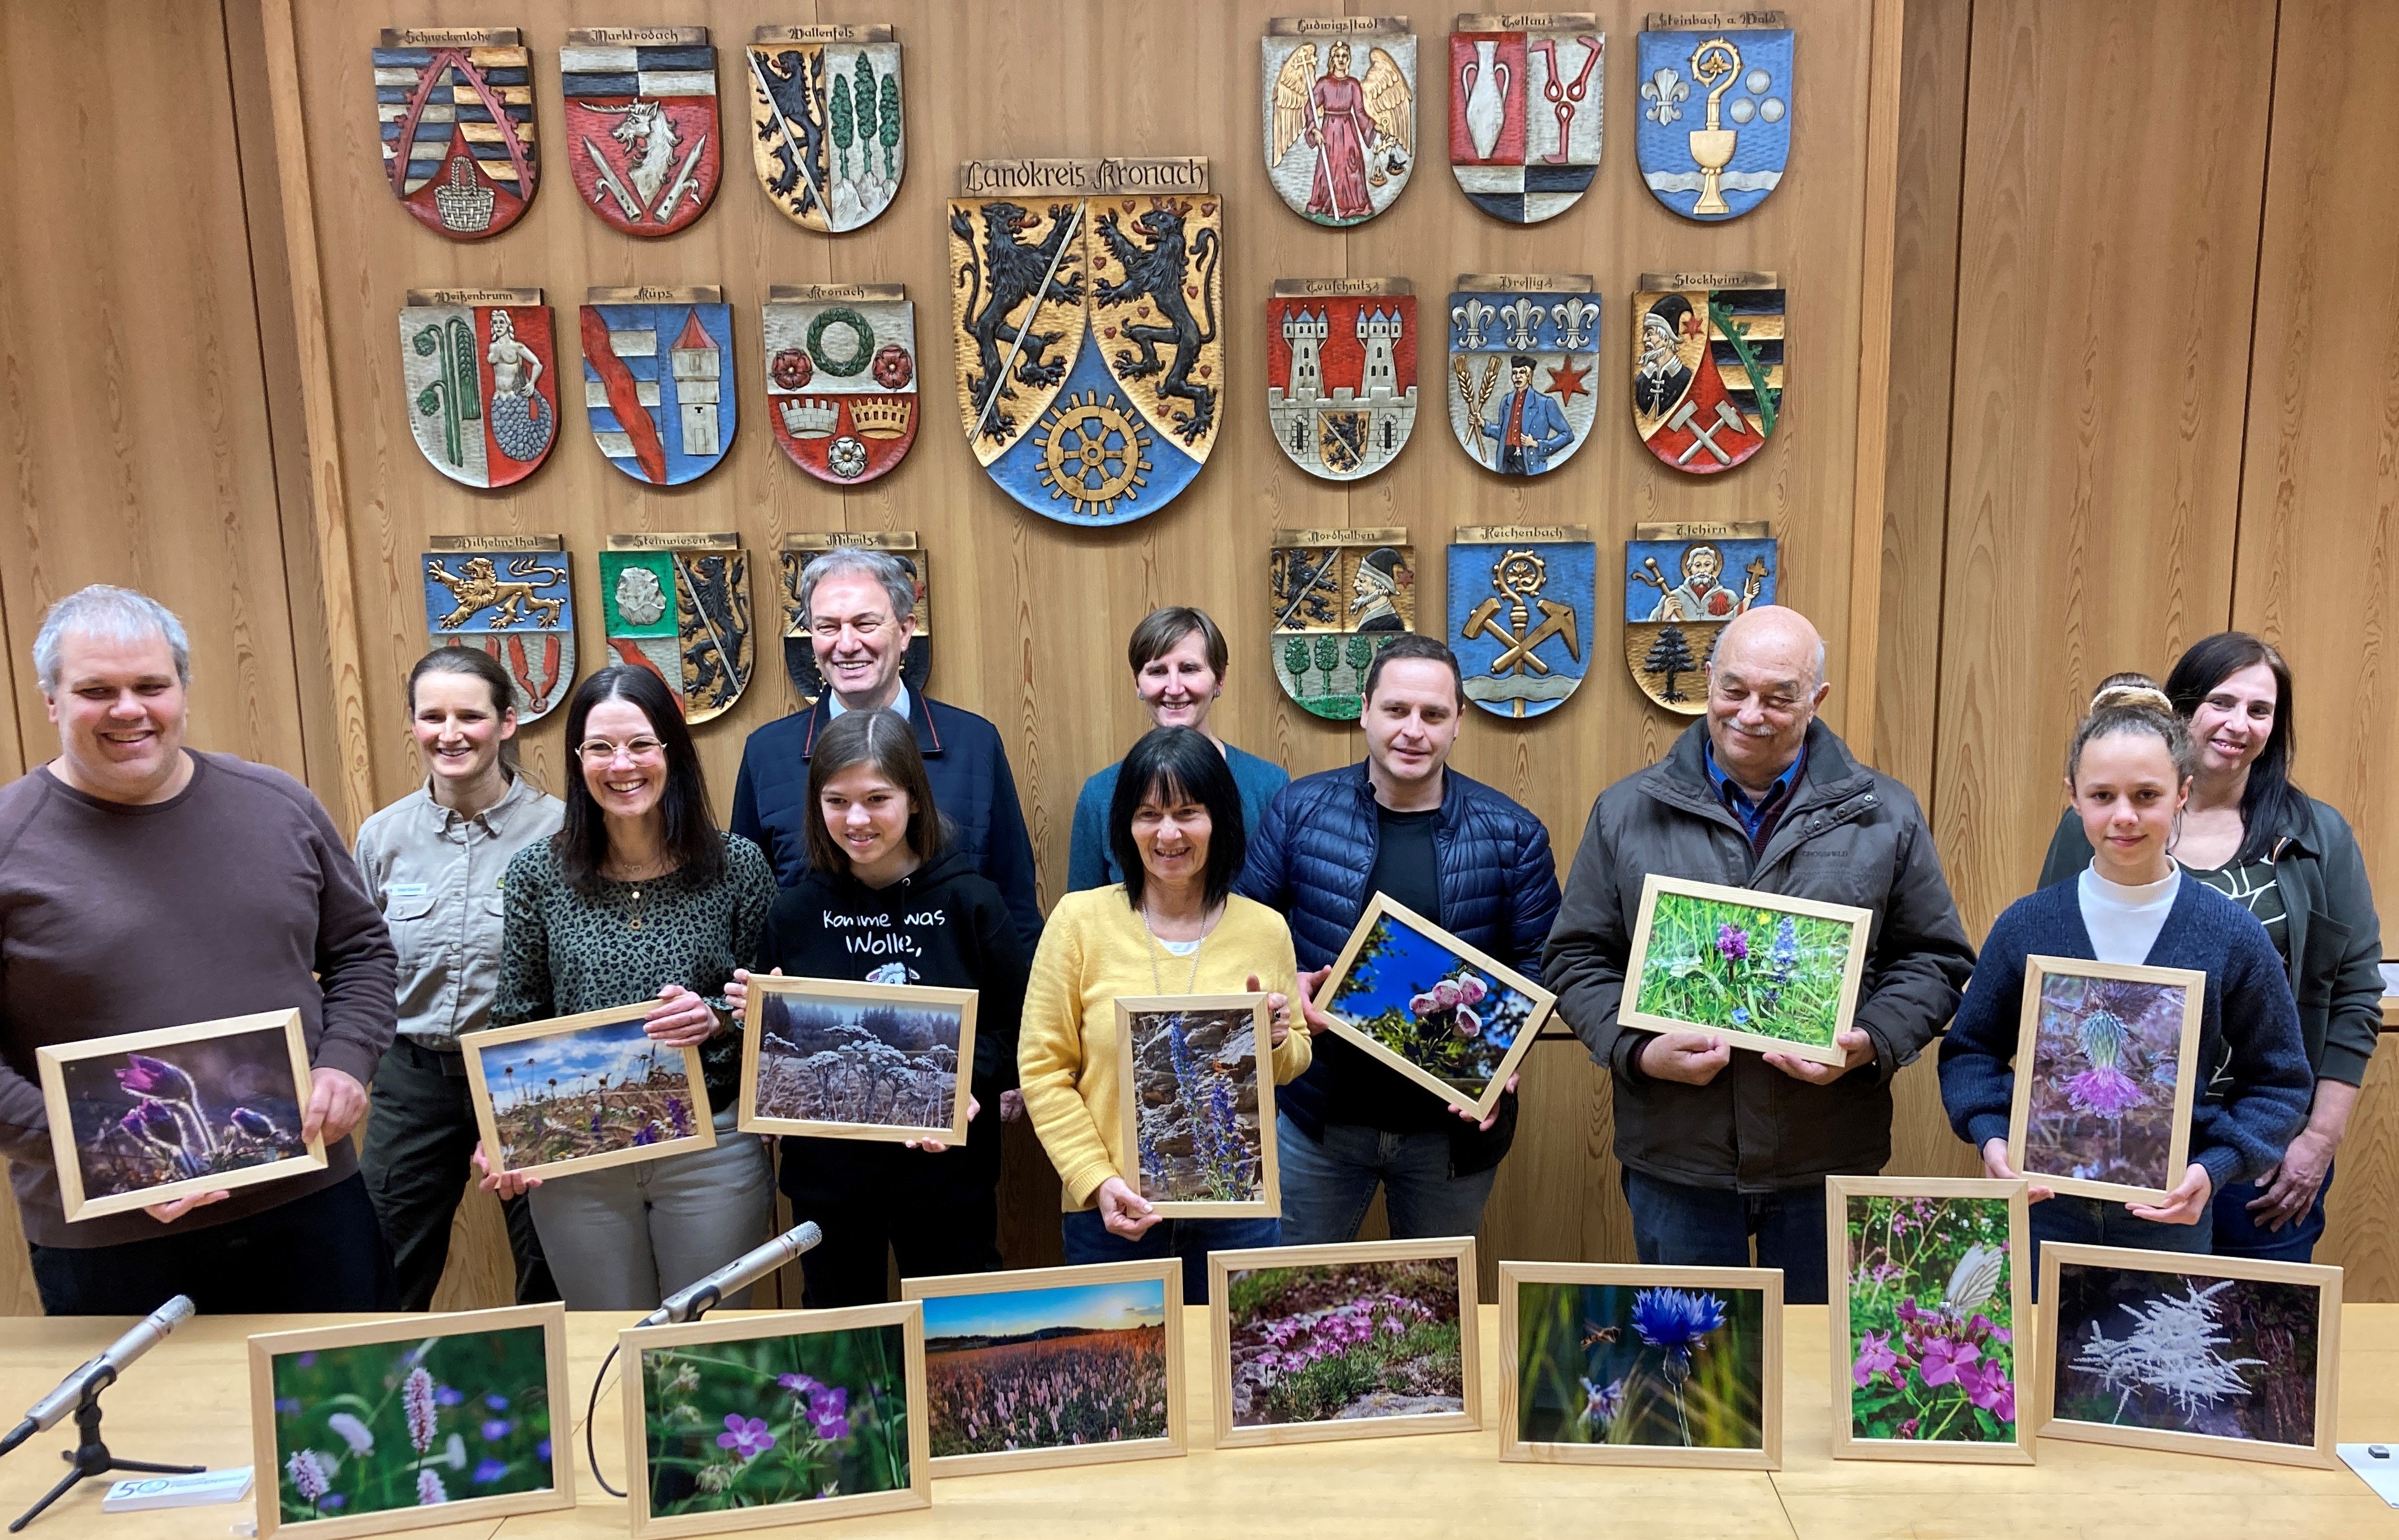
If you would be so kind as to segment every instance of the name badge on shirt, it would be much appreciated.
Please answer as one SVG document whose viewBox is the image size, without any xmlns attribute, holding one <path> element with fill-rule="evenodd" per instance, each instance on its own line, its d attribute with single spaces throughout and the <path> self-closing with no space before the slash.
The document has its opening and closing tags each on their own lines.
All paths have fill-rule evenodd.
<svg viewBox="0 0 2399 1540">
<path fill-rule="evenodd" d="M 386 899 L 392 902 L 402 902 L 423 898 L 429 892 L 429 885 L 424 883 L 390 884 L 386 889 Z"/>
</svg>

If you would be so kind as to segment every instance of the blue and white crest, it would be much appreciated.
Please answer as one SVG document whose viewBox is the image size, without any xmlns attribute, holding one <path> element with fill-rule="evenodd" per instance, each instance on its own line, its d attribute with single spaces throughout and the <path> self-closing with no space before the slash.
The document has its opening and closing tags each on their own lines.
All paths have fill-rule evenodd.
<svg viewBox="0 0 2399 1540">
<path fill-rule="evenodd" d="M 1465 697 L 1495 714 L 1520 720 L 1550 712 L 1576 689 L 1586 676 L 1596 621 L 1596 552 L 1584 526 L 1461 527 L 1448 551 L 1449 642 L 1457 655 Z"/>
<path fill-rule="evenodd" d="M 580 313 L 587 415 L 595 439 L 609 462 L 630 476 L 654 485 L 679 485 L 698 479 L 721 462 L 735 433 L 737 397 L 731 386 L 733 354 L 730 306 L 721 302 L 721 288 L 593 289 Z"/>
<path fill-rule="evenodd" d="M 484 652 L 507 669 L 516 688 L 515 705 L 520 724 L 535 721 L 560 704 L 576 671 L 575 626 L 569 561 L 561 536 L 432 536 L 423 561 L 423 587 L 428 640 L 432 644 L 469 646 Z"/>
<path fill-rule="evenodd" d="M 1638 34 L 1639 106 L 1637 156 L 1645 182 L 1666 207 L 1688 218 L 1711 223 L 1738 217 L 1761 203 L 1782 180 L 1791 143 L 1795 35 L 1779 12 L 1762 11 L 1731 15 L 1663 15 L 1650 20 L 1669 26 Z"/>
<path fill-rule="evenodd" d="M 1601 300 L 1589 275 L 1461 275 L 1448 303 L 1449 401 L 1454 436 L 1478 464 L 1507 476 L 1537 476 L 1557 468 L 1590 435 L 1596 411 L 1595 370 L 1601 326 Z"/>
</svg>

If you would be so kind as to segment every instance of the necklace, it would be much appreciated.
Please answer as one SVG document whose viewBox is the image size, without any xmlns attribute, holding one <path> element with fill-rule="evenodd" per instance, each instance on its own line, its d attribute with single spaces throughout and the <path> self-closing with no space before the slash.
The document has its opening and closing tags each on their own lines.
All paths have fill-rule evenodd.
<svg viewBox="0 0 2399 1540">
<path fill-rule="evenodd" d="M 1154 993 L 1164 995 L 1159 971 L 1159 952 L 1161 944 L 1156 936 L 1148 909 L 1145 903 L 1142 913 L 1153 980 Z M 1194 947 L 1191 956 L 1191 968 L 1183 994 L 1196 993 L 1196 980 L 1204 946 L 1212 928 L 1207 925 L 1203 915 L 1201 935 Z"/>
</svg>

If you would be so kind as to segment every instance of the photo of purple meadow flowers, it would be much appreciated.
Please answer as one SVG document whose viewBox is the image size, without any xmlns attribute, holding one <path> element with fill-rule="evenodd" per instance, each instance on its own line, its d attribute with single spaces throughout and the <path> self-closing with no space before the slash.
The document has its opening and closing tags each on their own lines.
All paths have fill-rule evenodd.
<svg viewBox="0 0 2399 1540">
<path fill-rule="evenodd" d="M 1254 1012 L 1246 1009 L 1142 1010 L 1125 1013 L 1135 1071 L 1132 1095 L 1137 1124 L 1138 1192 L 1149 1201 L 1242 1202 L 1265 1200 L 1260 1116 L 1259 1066 Z"/>
<path fill-rule="evenodd" d="M 2181 1173 L 2169 1170 L 2186 992 L 2177 984 L 2045 973 L 2041 980 L 2022 1170 L 2029 1176 L 2063 1176 L 2145 1188 L 2171 1189 Z"/>
<path fill-rule="evenodd" d="M 545 1332 L 539 1325 L 283 1354 L 274 1358 L 272 1376 L 280 1521 L 291 1524 L 549 1489 L 553 1484 L 551 1427 Z"/>
<path fill-rule="evenodd" d="M 1458 1313 L 1460 1283 L 1455 1259 L 1435 1258 L 1263 1268 L 1232 1272 L 1227 1278 L 1233 1425 L 1240 1427 L 1462 1412 L 1465 1404 Z"/>
<path fill-rule="evenodd" d="M 1850 1196 L 1847 1198 L 1848 1307 L 1852 1439 L 2002 1443 L 2015 1439 L 2016 1395 L 2009 1203 L 2005 1198 Z"/>
<path fill-rule="evenodd" d="M 2058 1270 L 2055 1414 L 2059 1419 L 2310 1447 L 2315 1443 L 2321 1290 L 2309 1285 L 2269 1280 L 2222 1278 L 2065 1263 Z"/>
<path fill-rule="evenodd" d="M 1839 1012 L 1854 923 L 1662 890 L 1657 896 L 1633 1006 L 1643 1013 L 1703 1030 L 1734 1030 L 1820 1048 L 1832 1047 L 1840 1029 Z"/>
<path fill-rule="evenodd" d="M 897 1324 L 682 1345 L 641 1352 L 650 1512 L 653 1517 L 713 1512 L 901 1490 L 909 1486 L 904 1329 Z"/>
<path fill-rule="evenodd" d="M 1526 1443 L 1632 1445 L 1739 1450 L 1764 1448 L 1765 1295 L 1757 1290 L 1648 1288 L 1519 1280 L 1517 1302 L 1518 1439 Z"/>
<path fill-rule="evenodd" d="M 286 1029 L 278 1025 L 157 1047 L 155 1051 L 110 1053 L 65 1060 L 60 1067 L 66 1094 L 86 1202 L 308 1155 L 301 1137 L 302 1109 Z"/>
<path fill-rule="evenodd" d="M 661 1046 L 644 1032 L 644 1006 L 630 1006 L 625 1020 L 468 1048 L 480 1055 L 507 1170 L 518 1170 L 691 1137 L 698 1130 L 684 1050 Z"/>
</svg>

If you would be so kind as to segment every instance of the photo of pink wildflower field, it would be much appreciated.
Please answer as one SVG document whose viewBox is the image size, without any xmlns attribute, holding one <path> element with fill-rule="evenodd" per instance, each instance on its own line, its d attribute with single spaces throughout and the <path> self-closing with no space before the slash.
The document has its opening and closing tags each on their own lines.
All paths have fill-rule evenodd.
<svg viewBox="0 0 2399 1540">
<path fill-rule="evenodd" d="M 1229 1273 L 1224 1292 L 1230 1345 L 1231 1424 L 1237 1427 L 1457 1413 L 1466 1409 L 1459 1326 L 1460 1282 L 1457 1261 L 1444 1257 L 1247 1269 Z"/>
<path fill-rule="evenodd" d="M 2013 1255 L 2011 1202 L 2005 1198 L 1849 1194 L 1843 1199 L 1848 1264 L 1845 1284 L 1850 1439 L 1926 1442 L 2009 1443 L 2017 1439 L 2015 1289 L 2018 1259 Z"/>
<path fill-rule="evenodd" d="M 2043 970 L 2040 977 L 2038 1019 L 2029 1067 L 2017 1066 L 2029 1079 L 2020 1170 L 2028 1176 L 2048 1176 L 2154 1190 L 2171 1189 L 2179 1175 L 2171 1163 L 2178 1120 L 2176 1093 L 2186 1015 L 2187 985 Z"/>
</svg>

